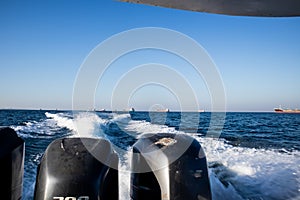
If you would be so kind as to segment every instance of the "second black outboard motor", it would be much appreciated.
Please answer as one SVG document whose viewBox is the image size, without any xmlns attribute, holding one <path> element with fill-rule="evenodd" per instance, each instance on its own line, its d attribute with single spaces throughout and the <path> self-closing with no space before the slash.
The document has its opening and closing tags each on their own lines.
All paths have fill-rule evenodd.
<svg viewBox="0 0 300 200">
<path fill-rule="evenodd" d="M 111 145 L 107 140 L 91 138 L 65 138 L 56 140 L 49 145 L 43 157 L 40 165 L 38 171 L 35 190 L 35 200 L 107 200 L 118 200 L 118 171 L 110 166 L 118 167 L 118 158 L 116 154 L 112 149 Z"/>
<path fill-rule="evenodd" d="M 202 148 L 198 141 L 191 137 L 183 134 L 162 134 L 147 134 L 136 142 L 133 148 L 132 163 L 131 186 L 131 190 L 130 195 L 132 200 L 211 200 L 211 190 L 209 181 L 206 157 Z"/>
<path fill-rule="evenodd" d="M 18 137 L 17 133 L 12 129 L 7 127 L 0 127 L 0 182 L 1 180 L 0 195 L 1 199 L 10 200 L 20 200 L 22 196 L 23 175 L 24 171 L 24 141 Z"/>
</svg>

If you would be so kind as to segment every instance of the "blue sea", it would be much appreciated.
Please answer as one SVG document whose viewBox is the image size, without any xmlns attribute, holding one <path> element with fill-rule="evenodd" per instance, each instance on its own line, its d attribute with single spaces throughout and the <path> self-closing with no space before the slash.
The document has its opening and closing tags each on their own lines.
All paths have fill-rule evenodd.
<svg viewBox="0 0 300 200">
<path fill-rule="evenodd" d="M 234 199 L 241 200 L 293 200 L 300 199 L 300 114 L 258 113 L 226 113 L 224 127 L 213 127 L 211 121 L 216 120 L 210 112 L 198 113 L 187 113 L 173 112 L 165 113 L 155 112 L 151 113 L 145 112 L 121 113 L 80 112 L 44 110 L 0 110 L 0 126 L 8 126 L 12 128 L 25 140 L 26 146 L 23 199 L 33 199 L 33 196 L 37 167 L 46 148 L 53 140 L 63 137 L 102 137 L 108 139 L 117 147 L 128 152 L 142 133 L 173 133 L 190 135 L 199 141 L 204 149 L 207 157 L 213 200 L 230 200 Z M 121 170 L 119 179 L 120 191 L 120 199 L 129 200 L 129 173 L 125 170 Z M 120 169 L 128 169 L 128 157 L 124 153 L 120 155 Z M 208 131 L 215 131 L 220 133 L 220 137 L 210 137 Z M 80 134 L 76 125 L 80 124 Z"/>
</svg>

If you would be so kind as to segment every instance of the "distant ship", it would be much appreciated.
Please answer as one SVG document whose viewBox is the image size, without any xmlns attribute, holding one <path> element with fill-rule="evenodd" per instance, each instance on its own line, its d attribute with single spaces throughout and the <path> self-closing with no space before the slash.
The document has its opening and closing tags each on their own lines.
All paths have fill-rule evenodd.
<svg viewBox="0 0 300 200">
<path fill-rule="evenodd" d="M 112 111 L 107 111 L 106 109 L 102 109 L 98 110 L 94 109 L 95 112 L 108 113 L 112 113 Z"/>
<path fill-rule="evenodd" d="M 295 110 L 289 109 L 283 109 L 280 107 L 278 108 L 274 108 L 274 111 L 277 113 L 299 113 L 300 115 L 300 110 L 298 109 L 293 109 Z"/>
<path fill-rule="evenodd" d="M 155 112 L 169 112 L 171 111 L 167 108 L 165 109 L 159 109 Z"/>
</svg>

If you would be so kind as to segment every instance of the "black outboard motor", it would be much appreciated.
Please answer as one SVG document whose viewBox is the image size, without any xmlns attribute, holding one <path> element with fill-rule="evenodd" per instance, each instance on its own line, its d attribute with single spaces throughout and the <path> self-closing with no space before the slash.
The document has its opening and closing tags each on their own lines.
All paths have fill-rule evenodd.
<svg viewBox="0 0 300 200">
<path fill-rule="evenodd" d="M 6 127 L 1 127 L 0 130 L 0 172 L 1 182 L 0 193 L 1 199 L 10 200 L 20 200 L 22 196 L 23 172 L 24 174 L 24 141 L 20 138 L 18 136 L 14 130 L 10 128 Z"/>
<path fill-rule="evenodd" d="M 136 142 L 133 148 L 132 163 L 131 186 L 130 197 L 134 200 L 211 200 L 211 192 L 208 174 L 207 163 L 204 152 L 199 142 L 189 136 L 181 134 L 164 134 L 148 134 Z"/>
<path fill-rule="evenodd" d="M 56 140 L 49 145 L 45 153 L 39 166 L 35 190 L 35 200 L 101 200 L 118 200 L 118 171 L 108 166 L 118 167 L 118 158 L 115 152 L 112 150 L 111 145 L 107 140 L 91 138 L 65 138 Z"/>
</svg>

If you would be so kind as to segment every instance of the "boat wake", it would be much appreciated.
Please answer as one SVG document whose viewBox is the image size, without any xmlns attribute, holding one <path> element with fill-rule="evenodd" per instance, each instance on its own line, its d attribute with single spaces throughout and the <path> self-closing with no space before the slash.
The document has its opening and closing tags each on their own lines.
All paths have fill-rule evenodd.
<svg viewBox="0 0 300 200">
<path fill-rule="evenodd" d="M 288 151 L 275 149 L 257 149 L 231 145 L 224 139 L 219 140 L 200 136 L 196 134 L 190 134 L 186 132 L 178 131 L 173 127 L 169 127 L 165 125 L 155 124 L 142 120 L 132 120 L 129 114 L 122 114 L 108 113 L 102 114 L 91 112 L 84 112 L 78 113 L 73 116 L 71 112 L 55 113 L 45 112 L 46 119 L 39 121 L 31 121 L 18 126 L 12 126 L 21 137 L 29 139 L 34 138 L 53 140 L 53 136 L 56 135 L 58 130 L 65 133 L 59 136 L 78 137 L 102 137 L 110 141 L 115 145 L 126 151 L 130 150 L 132 145 L 142 134 L 151 133 L 166 133 L 187 134 L 192 136 L 200 142 L 205 151 L 209 167 L 209 173 L 213 199 L 295 199 L 299 199 L 300 195 L 300 152 L 296 150 L 292 151 Z M 124 153 L 120 156 L 119 173 L 120 199 L 129 199 L 129 184 L 130 180 L 129 165 L 130 153 Z M 25 164 L 25 176 L 31 176 L 25 183 L 25 191 L 30 189 L 30 193 L 25 193 L 25 199 L 31 199 L 33 193 L 32 182 L 34 182 L 35 174 L 28 174 L 29 168 L 26 172 L 26 165 L 37 165 L 36 155 L 41 156 L 40 152 L 36 153 L 31 152 L 34 158 Z"/>
</svg>

